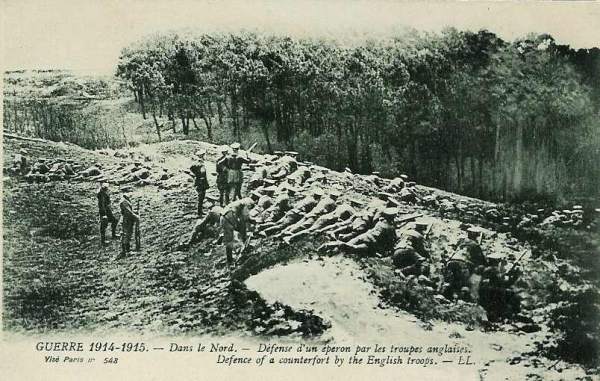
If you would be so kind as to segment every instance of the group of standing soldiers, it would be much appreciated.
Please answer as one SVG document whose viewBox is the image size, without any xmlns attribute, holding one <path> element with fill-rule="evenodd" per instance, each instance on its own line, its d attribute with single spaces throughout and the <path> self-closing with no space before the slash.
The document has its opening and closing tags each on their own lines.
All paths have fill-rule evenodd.
<svg viewBox="0 0 600 381">
<path fill-rule="evenodd" d="M 217 188 L 219 192 L 219 205 L 223 207 L 233 201 L 241 199 L 241 190 L 243 179 L 242 166 L 250 162 L 248 157 L 242 157 L 239 155 L 240 143 L 233 143 L 230 147 L 222 146 L 220 150 L 221 156 L 216 160 L 217 183 Z M 200 150 L 195 153 L 195 158 L 196 162 L 190 168 L 190 172 L 194 177 L 194 183 L 198 196 L 198 217 L 203 216 L 203 205 L 207 190 L 210 186 L 204 161 L 206 152 L 205 150 Z"/>
<path fill-rule="evenodd" d="M 121 212 L 122 220 L 121 249 L 120 255 L 117 258 L 125 257 L 131 249 L 131 240 L 135 230 L 137 234 L 135 242 L 136 246 L 136 251 L 140 249 L 139 225 L 140 219 L 139 215 L 135 212 L 130 198 L 127 193 L 123 193 L 119 206 Z M 97 194 L 100 222 L 100 237 L 102 246 L 106 246 L 106 230 L 109 224 L 111 225 L 111 235 L 114 240 L 118 238 L 116 230 L 119 221 L 112 212 L 109 188 L 108 183 L 103 183 L 100 188 Z"/>
<path fill-rule="evenodd" d="M 225 146 L 221 147 L 221 156 L 216 160 L 217 186 L 219 193 L 219 204 L 221 208 L 231 205 L 227 210 L 222 210 L 222 218 L 224 218 L 225 232 L 225 241 L 233 241 L 233 230 L 237 230 L 244 236 L 246 230 L 240 227 L 238 213 L 231 213 L 244 205 L 242 201 L 241 189 L 243 180 L 242 166 L 250 161 L 247 155 L 243 157 L 239 156 L 240 143 L 234 143 L 229 147 Z M 139 229 L 140 217 L 134 210 L 130 197 L 124 189 L 119 206 L 122 218 L 121 251 L 117 259 L 126 256 L 131 250 L 131 239 L 136 232 L 136 250 L 140 249 Z M 116 231 L 119 219 L 114 216 L 112 210 L 108 183 L 102 183 L 97 193 L 100 222 L 100 238 L 102 246 L 106 246 L 106 229 L 111 225 L 112 239 L 118 239 Z M 205 161 L 206 150 L 200 150 L 195 153 L 194 162 L 186 172 L 194 177 L 194 185 L 198 198 L 197 212 L 199 217 L 203 217 L 203 206 L 206 194 L 210 186 Z M 226 245 L 229 259 L 231 256 L 231 245 Z M 239 222 L 228 229 L 228 225 L 232 225 L 233 221 Z"/>
</svg>

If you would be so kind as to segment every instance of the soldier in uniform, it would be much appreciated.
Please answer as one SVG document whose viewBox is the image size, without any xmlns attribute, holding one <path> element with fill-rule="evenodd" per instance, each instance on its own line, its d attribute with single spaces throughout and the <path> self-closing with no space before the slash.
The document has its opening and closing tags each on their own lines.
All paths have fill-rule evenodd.
<svg viewBox="0 0 600 381">
<path fill-rule="evenodd" d="M 490 321 L 497 321 L 505 317 L 509 317 L 519 312 L 521 299 L 519 295 L 511 288 L 518 279 L 520 275 L 520 271 L 517 266 L 513 267 L 506 273 L 502 275 L 501 264 L 500 264 L 487 266 L 483 271 L 479 288 L 479 303 L 487 312 Z M 501 262 L 504 258 L 498 255 L 494 255 L 489 258 Z"/>
<path fill-rule="evenodd" d="M 269 176 L 273 179 L 280 180 L 291 174 L 297 170 L 298 164 L 296 160 L 293 156 L 286 155 L 281 157 L 276 160 L 274 168 L 270 171 Z"/>
<path fill-rule="evenodd" d="M 268 194 L 263 194 L 256 190 L 255 190 L 250 193 L 250 197 L 256 202 L 256 207 L 252 209 L 251 214 L 251 218 L 255 218 L 264 212 L 273 205 L 274 199 Z"/>
<path fill-rule="evenodd" d="M 243 175 L 242 168 L 243 164 L 251 163 L 248 157 L 244 158 L 239 156 L 240 143 L 233 143 L 231 146 L 232 151 L 231 156 L 228 160 L 228 180 L 229 192 L 233 192 L 233 196 L 229 198 L 233 201 L 238 200 L 242 198 L 241 193 L 241 188 L 243 180 Z"/>
<path fill-rule="evenodd" d="M 224 208 L 220 219 L 220 223 L 223 233 L 223 239 L 226 249 L 227 262 L 229 266 L 233 266 L 233 250 L 235 242 L 234 239 L 234 232 L 237 231 L 241 240 L 245 242 L 247 239 L 247 235 L 248 225 L 251 221 L 250 215 L 250 211 L 254 205 L 254 201 L 250 198 L 244 198 L 233 202 Z"/>
<path fill-rule="evenodd" d="M 292 209 L 285 213 L 283 217 L 275 222 L 265 223 L 261 228 L 263 236 L 269 236 L 277 233 L 283 230 L 287 227 L 296 223 L 301 220 L 303 216 L 310 212 L 317 204 L 320 196 L 317 192 L 306 196 L 296 203 Z"/>
<path fill-rule="evenodd" d="M 355 215 L 348 225 L 335 230 L 330 234 L 334 235 L 338 234 L 338 239 L 342 241 L 349 241 L 350 239 L 366 232 L 375 225 L 380 218 L 381 213 L 386 209 L 386 204 L 383 200 L 375 199 L 368 204 L 366 209 Z"/>
<path fill-rule="evenodd" d="M 484 255 L 481 247 L 477 241 L 481 233 L 479 230 L 471 227 L 466 230 L 467 232 L 467 238 L 462 238 L 458 241 L 457 246 L 457 251 L 463 251 L 466 257 L 474 266 L 485 265 L 487 264 L 485 255 Z"/>
<path fill-rule="evenodd" d="M 414 275 L 416 276 L 429 274 L 429 269 L 426 265 L 429 254 L 425 250 L 423 244 L 423 236 L 415 230 L 411 229 L 403 233 L 404 239 L 400 244 L 395 247 L 393 262 L 396 267 L 405 275 Z"/>
<path fill-rule="evenodd" d="M 222 207 L 229 203 L 228 180 L 228 147 L 224 145 L 221 149 L 221 157 L 218 158 L 216 162 L 217 182 L 217 186 L 219 193 L 219 205 Z"/>
<path fill-rule="evenodd" d="M 318 218 L 322 215 L 333 211 L 336 207 L 335 199 L 337 199 L 338 194 L 333 195 L 330 193 L 326 194 L 318 188 L 313 191 L 318 198 L 318 202 L 316 206 L 299 221 L 289 226 L 285 229 L 277 236 L 273 238 L 278 238 L 282 236 L 288 236 L 307 229 L 313 226 Z"/>
<path fill-rule="evenodd" d="M 302 231 L 312 228 L 316 223 L 318 218 L 325 214 L 332 212 L 336 206 L 335 201 L 338 195 L 326 194 L 319 190 L 318 191 L 321 195 L 318 204 L 307 214 L 299 221 L 283 230 L 279 235 L 274 237 L 275 238 L 285 236 L 284 240 L 289 243 L 288 239 L 290 236 Z"/>
<path fill-rule="evenodd" d="M 119 258 L 126 256 L 130 249 L 130 244 L 134 229 L 136 223 L 139 223 L 139 216 L 133 211 L 133 207 L 129 195 L 123 193 L 121 202 L 120 203 L 120 209 L 122 217 L 122 225 L 121 248 L 121 253 Z"/>
<path fill-rule="evenodd" d="M 256 167 L 254 172 L 248 182 L 248 190 L 254 190 L 264 185 L 265 182 L 264 182 L 267 177 L 267 169 L 266 167 L 261 165 L 261 166 Z"/>
<path fill-rule="evenodd" d="M 224 209 L 219 206 L 214 206 L 207 214 L 204 218 L 198 220 L 194 227 L 190 239 L 186 242 L 185 247 L 188 247 L 195 243 L 196 243 L 205 238 L 210 237 L 214 237 L 218 236 L 218 230 L 215 228 L 219 226 L 220 218 Z"/>
<path fill-rule="evenodd" d="M 349 242 L 335 241 L 324 244 L 317 250 L 322 251 L 326 251 L 330 249 L 338 249 L 345 252 L 363 255 L 368 255 L 375 254 L 386 255 L 393 250 L 397 238 L 394 225 L 394 219 L 398 213 L 398 209 L 394 208 L 387 208 L 379 215 L 379 219 L 373 228 L 364 233 L 352 238 Z"/>
<path fill-rule="evenodd" d="M 98 203 L 100 222 L 100 232 L 101 244 L 103 247 L 106 243 L 106 229 L 109 223 L 111 224 L 111 228 L 112 238 L 116 238 L 116 230 L 118 222 L 118 219 L 116 219 L 112 212 L 110 196 L 108 183 L 102 183 L 100 188 L 97 193 Z"/>
<path fill-rule="evenodd" d="M 281 192 L 276 197 L 272 205 L 260 213 L 259 217 L 261 221 L 271 221 L 262 225 L 260 229 L 266 228 L 271 226 L 282 218 L 283 218 L 286 213 L 292 209 L 292 200 L 298 189 L 289 186 L 281 187 Z M 275 190 L 275 187 L 269 187 L 264 190 Z"/>
<path fill-rule="evenodd" d="M 205 164 L 204 165 L 205 150 L 200 150 L 195 153 L 196 158 L 196 162 L 190 168 L 190 172 L 195 176 L 194 185 L 196 189 L 198 196 L 198 216 L 202 218 L 203 212 L 203 203 L 205 198 L 206 192 L 209 186 Z"/>
<path fill-rule="evenodd" d="M 344 221 L 352 217 L 355 212 L 353 208 L 345 204 L 340 204 L 332 211 L 322 215 L 310 226 L 303 230 L 293 234 L 290 236 L 283 239 L 288 243 L 314 232 L 324 233 L 332 225 L 339 221 Z M 330 195 L 336 200 L 337 196 L 334 192 Z"/>
</svg>

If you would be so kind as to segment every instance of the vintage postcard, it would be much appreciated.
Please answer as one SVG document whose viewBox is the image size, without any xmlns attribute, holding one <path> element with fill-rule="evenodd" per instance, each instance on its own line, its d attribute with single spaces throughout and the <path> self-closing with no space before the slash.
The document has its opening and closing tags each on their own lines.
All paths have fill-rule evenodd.
<svg viewBox="0 0 600 381">
<path fill-rule="evenodd" d="M 0 340 L 0 379 L 12 380 L 598 380 L 600 369 L 600 2 L 204 1 L 178 0 L 2 1 L 2 21 L 2 332 Z"/>
</svg>

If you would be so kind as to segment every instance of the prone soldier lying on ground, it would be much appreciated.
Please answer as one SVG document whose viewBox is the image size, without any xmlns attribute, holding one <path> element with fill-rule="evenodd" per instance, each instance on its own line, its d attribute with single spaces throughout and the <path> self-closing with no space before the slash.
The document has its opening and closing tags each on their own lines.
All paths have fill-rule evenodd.
<svg viewBox="0 0 600 381">
<path fill-rule="evenodd" d="M 311 172 L 308 168 L 304 166 L 300 166 L 299 168 L 292 173 L 286 177 L 288 181 L 297 186 L 300 186 L 304 184 L 311 176 Z"/>
<path fill-rule="evenodd" d="M 286 187 L 285 190 L 278 194 L 274 200 L 272 205 L 263 211 L 260 211 L 256 217 L 257 221 L 268 221 L 271 223 L 275 223 L 285 216 L 285 214 L 292 209 L 292 199 L 298 190 L 292 187 Z M 266 187 L 265 191 L 269 190 L 270 191 L 275 189 L 275 187 Z M 260 228 L 261 229 L 271 226 L 262 224 Z"/>
<path fill-rule="evenodd" d="M 333 192 L 327 194 L 319 189 L 315 189 L 314 193 L 319 195 L 320 199 L 317 205 L 299 221 L 289 226 L 278 235 L 274 236 L 274 238 L 279 238 L 283 236 L 289 236 L 293 234 L 307 229 L 313 226 L 318 218 L 322 215 L 333 211 L 336 207 L 336 201 L 339 196 L 339 193 Z"/>
<path fill-rule="evenodd" d="M 287 212 L 281 219 L 276 222 L 265 223 L 261 228 L 261 232 L 263 236 L 269 236 L 280 232 L 290 225 L 294 224 L 302 219 L 302 217 L 308 213 L 317 205 L 322 194 L 313 192 L 306 196 L 294 205 L 293 209 Z"/>
<path fill-rule="evenodd" d="M 326 231 L 328 227 L 339 221 L 344 221 L 350 218 L 355 212 L 355 210 L 349 206 L 345 204 L 340 204 L 332 211 L 319 217 L 314 223 L 314 224 L 306 229 L 293 234 L 283 239 L 289 244 L 301 237 L 305 236 L 314 232 L 322 233 Z"/>
<path fill-rule="evenodd" d="M 397 238 L 394 225 L 394 219 L 398 213 L 398 209 L 394 208 L 387 208 L 379 215 L 379 219 L 373 228 L 364 233 L 357 236 L 347 242 L 337 241 L 325 243 L 318 248 L 318 251 L 322 252 L 334 249 L 349 253 L 357 254 L 362 256 L 379 254 L 380 255 L 387 255 L 392 251 Z"/>
<path fill-rule="evenodd" d="M 273 179 L 278 180 L 282 179 L 296 171 L 298 167 L 298 163 L 294 157 L 287 155 L 281 157 L 276 160 L 273 167 L 269 172 L 269 177 Z"/>
<path fill-rule="evenodd" d="M 271 207 L 274 201 L 273 197 L 268 194 L 264 194 L 260 193 L 260 189 L 250 192 L 250 197 L 255 201 L 256 205 L 251 211 L 250 214 L 253 219 L 257 218 L 261 214 Z"/>
<path fill-rule="evenodd" d="M 331 231 L 330 235 L 334 237 L 337 236 L 340 241 L 347 241 L 367 231 L 377 223 L 382 212 L 386 209 L 387 205 L 383 200 L 375 199 L 368 203 L 366 208 L 357 214 L 340 226 Z"/>
<path fill-rule="evenodd" d="M 267 179 L 268 172 L 268 168 L 265 166 L 260 165 L 255 168 L 255 169 L 248 182 L 248 190 L 254 190 L 265 184 L 265 179 Z"/>
<path fill-rule="evenodd" d="M 410 230 L 403 232 L 403 239 L 395 248 L 393 259 L 393 262 L 396 268 L 400 269 L 403 275 L 408 276 L 413 275 L 417 276 L 422 275 L 429 275 L 429 268 L 427 265 L 427 261 L 429 258 L 429 254 L 425 251 L 423 243 L 423 236 L 415 230 Z"/>
</svg>

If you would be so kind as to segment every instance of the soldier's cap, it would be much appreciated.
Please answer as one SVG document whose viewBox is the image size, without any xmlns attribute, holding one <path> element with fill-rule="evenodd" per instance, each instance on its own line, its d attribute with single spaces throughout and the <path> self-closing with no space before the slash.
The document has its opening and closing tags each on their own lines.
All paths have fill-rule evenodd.
<svg viewBox="0 0 600 381">
<path fill-rule="evenodd" d="M 246 197 L 241 200 L 241 203 L 247 206 L 251 206 L 255 205 L 255 201 L 250 197 Z"/>
<path fill-rule="evenodd" d="M 394 217 L 398 214 L 399 210 L 396 208 L 387 208 L 383 210 L 382 215 L 386 217 Z"/>
<path fill-rule="evenodd" d="M 276 192 L 278 188 L 276 186 L 272 185 L 271 186 L 265 187 L 261 190 L 266 193 L 272 193 Z"/>
<path fill-rule="evenodd" d="M 311 189 L 311 193 L 315 196 L 319 196 L 320 197 L 324 195 L 324 194 L 323 190 L 317 187 Z"/>
<path fill-rule="evenodd" d="M 20 154 L 27 154 L 27 150 L 25 148 L 21 148 L 19 151 Z"/>
<path fill-rule="evenodd" d="M 496 253 L 491 253 L 487 255 L 486 256 L 487 259 L 492 260 L 499 261 L 505 258 L 505 255 L 501 253 L 495 252 Z"/>
<path fill-rule="evenodd" d="M 411 229 L 406 231 L 402 234 L 405 236 L 409 239 L 423 239 L 423 235 L 415 230 Z"/>
<path fill-rule="evenodd" d="M 469 234 L 480 234 L 481 232 L 480 230 L 474 227 L 470 227 L 465 231 Z"/>
<path fill-rule="evenodd" d="M 423 231 L 429 227 L 429 224 L 424 222 L 416 222 L 415 225 L 417 230 L 421 232 L 422 231 Z"/>
<path fill-rule="evenodd" d="M 335 189 L 333 189 L 329 191 L 329 196 L 333 198 L 339 198 L 341 196 L 341 192 Z"/>
<path fill-rule="evenodd" d="M 222 153 L 225 153 L 229 151 L 229 147 L 225 145 L 219 147 L 219 151 Z"/>
<path fill-rule="evenodd" d="M 297 193 L 301 190 L 300 189 L 296 187 L 286 185 L 283 189 L 284 189 L 288 192 Z"/>
<path fill-rule="evenodd" d="M 102 184 L 101 182 L 101 189 L 108 189 L 109 185 L 107 182 L 103 182 Z"/>
<path fill-rule="evenodd" d="M 201 149 L 197 151 L 196 150 L 195 155 L 198 157 L 202 157 L 206 154 L 206 150 L 205 149 Z"/>
<path fill-rule="evenodd" d="M 350 198 L 348 201 L 353 205 L 360 206 L 364 204 L 365 203 L 361 200 L 354 198 Z"/>
<path fill-rule="evenodd" d="M 240 144 L 238 142 L 234 142 L 236 143 L 231 144 L 231 148 L 234 150 L 239 150 L 240 148 Z"/>
</svg>

